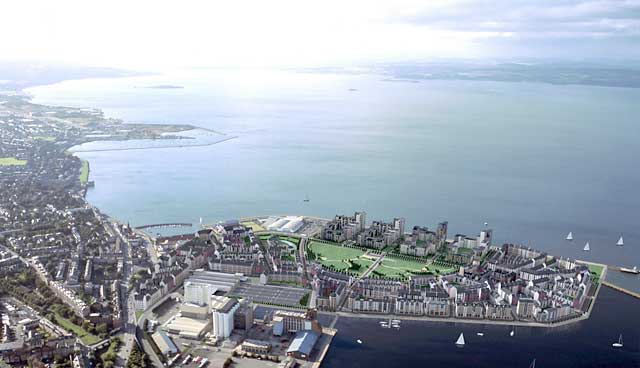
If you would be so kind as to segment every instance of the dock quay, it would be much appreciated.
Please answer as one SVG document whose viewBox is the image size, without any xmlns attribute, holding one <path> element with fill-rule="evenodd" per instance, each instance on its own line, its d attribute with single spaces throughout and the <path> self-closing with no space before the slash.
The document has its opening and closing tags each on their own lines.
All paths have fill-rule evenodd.
<svg viewBox="0 0 640 368">
<path fill-rule="evenodd" d="M 320 367 L 325 356 L 337 331 L 335 328 L 327 328 L 323 328 L 323 333 L 321 337 L 318 342 L 318 347 L 319 351 L 318 352 L 315 360 L 313 361 L 312 368 L 318 368 Z"/>
<path fill-rule="evenodd" d="M 603 281 L 602 284 L 620 292 L 624 293 L 633 297 L 640 299 L 640 293 L 634 292 L 623 288 L 613 284 L 606 281 Z"/>
</svg>

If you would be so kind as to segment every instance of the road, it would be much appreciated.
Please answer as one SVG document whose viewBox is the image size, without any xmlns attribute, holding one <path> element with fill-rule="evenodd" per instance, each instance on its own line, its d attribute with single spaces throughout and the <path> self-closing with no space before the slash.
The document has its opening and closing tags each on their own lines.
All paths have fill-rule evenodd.
<svg viewBox="0 0 640 368">
<path fill-rule="evenodd" d="M 147 340 L 143 336 L 142 332 L 145 320 L 149 319 L 153 314 L 152 310 L 157 306 L 160 305 L 168 299 L 172 297 L 177 298 L 182 297 L 178 293 L 174 292 L 165 295 L 147 309 L 144 312 L 137 321 L 137 330 L 135 327 L 134 329 L 139 342 L 142 344 L 144 352 L 149 356 L 152 363 L 155 367 L 164 367 L 161 361 Z"/>
<path fill-rule="evenodd" d="M 358 282 L 364 278 L 368 277 L 369 274 L 382 262 L 386 255 L 386 252 L 382 252 L 378 257 L 369 267 L 363 274 L 356 279 L 353 279 L 351 283 L 349 284 L 345 294 L 337 308 L 338 311 L 343 308 L 350 295 L 353 290 L 353 288 Z"/>
<path fill-rule="evenodd" d="M 122 319 L 123 323 L 122 330 L 119 336 L 122 340 L 122 344 L 117 354 L 116 367 L 124 367 L 132 348 L 135 343 L 136 329 L 135 311 L 134 307 L 133 298 L 128 289 L 129 281 L 133 271 L 133 266 L 131 256 L 131 246 L 126 237 L 122 235 L 118 224 L 111 224 L 109 225 L 121 240 L 123 259 L 123 270 L 119 285 L 120 289 L 120 302 L 122 313 Z"/>
</svg>

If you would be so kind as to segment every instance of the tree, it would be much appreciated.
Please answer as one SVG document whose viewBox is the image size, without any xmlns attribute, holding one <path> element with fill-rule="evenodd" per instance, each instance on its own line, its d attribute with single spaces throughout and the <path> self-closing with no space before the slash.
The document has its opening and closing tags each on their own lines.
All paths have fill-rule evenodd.
<svg viewBox="0 0 640 368">
<path fill-rule="evenodd" d="M 105 337 L 107 333 L 107 324 L 105 323 L 101 323 L 96 326 L 96 331 L 101 337 Z"/>
</svg>

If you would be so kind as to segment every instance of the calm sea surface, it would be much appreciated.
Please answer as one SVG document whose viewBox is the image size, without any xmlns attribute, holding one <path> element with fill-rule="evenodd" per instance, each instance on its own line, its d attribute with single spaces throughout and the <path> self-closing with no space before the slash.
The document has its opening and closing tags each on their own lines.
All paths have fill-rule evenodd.
<svg viewBox="0 0 640 368">
<path fill-rule="evenodd" d="M 37 103 L 100 108 L 109 116 L 132 122 L 193 124 L 239 138 L 204 147 L 77 153 L 89 162 L 96 187 L 88 192 L 88 200 L 106 213 L 134 225 L 169 222 L 197 222 L 200 216 L 207 222 L 243 216 L 277 214 L 300 214 L 326 217 L 365 209 L 369 220 L 405 216 L 408 223 L 434 227 L 438 221 L 449 220 L 452 233 L 476 234 L 487 221 L 497 240 L 527 244 L 559 255 L 625 266 L 640 265 L 640 124 L 640 89 L 550 85 L 544 84 L 452 81 L 390 82 L 373 75 L 344 75 L 246 71 L 200 71 L 131 78 L 70 81 L 31 89 Z M 628 288 L 640 290 L 639 277 L 611 273 L 609 279 Z M 180 85 L 183 89 L 140 88 L 163 84 Z M 625 238 L 625 247 L 614 246 L 621 233 Z M 575 240 L 572 244 L 562 239 L 572 230 Z M 581 251 L 586 240 L 592 245 L 589 253 Z M 460 355 L 476 349 L 471 346 Z M 302 202 L 307 194 L 311 202 Z M 578 347 L 584 339 L 574 341 Z"/>
</svg>

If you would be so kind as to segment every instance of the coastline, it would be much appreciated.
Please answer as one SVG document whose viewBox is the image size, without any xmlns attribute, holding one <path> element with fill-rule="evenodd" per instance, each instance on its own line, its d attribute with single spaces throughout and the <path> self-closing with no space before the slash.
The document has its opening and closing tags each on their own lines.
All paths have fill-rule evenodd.
<svg viewBox="0 0 640 368">
<path fill-rule="evenodd" d="M 595 303 L 591 303 L 587 312 L 581 316 L 567 320 L 552 324 L 523 321 L 502 321 L 483 319 L 461 319 L 452 317 L 446 318 L 419 316 L 384 314 L 369 314 L 345 312 L 337 312 L 334 314 L 343 317 L 362 318 L 381 318 L 381 316 L 388 316 L 414 320 L 420 320 L 438 322 L 469 323 L 482 324 L 515 325 L 534 327 L 554 327 L 574 323 L 589 318 L 590 313 Z M 221 140 L 210 143 L 195 145 L 160 146 L 156 147 L 122 148 L 89 150 L 75 151 L 71 152 L 69 149 L 80 144 L 74 144 L 64 150 L 72 154 L 88 152 L 124 151 L 133 150 L 142 150 L 158 148 L 178 148 L 207 146 L 224 142 L 238 137 L 236 136 L 231 136 Z M 587 264 L 593 264 L 605 267 L 598 286 L 594 294 L 594 301 L 597 296 L 602 283 L 626 294 L 638 297 L 636 293 L 625 289 L 604 281 L 607 269 L 606 265 L 598 263 L 578 260 L 580 262 Z M 222 135 L 224 134 L 209 129 L 188 125 L 143 124 L 149 127 L 159 126 L 176 128 L 183 127 L 188 127 L 192 129 L 200 129 Z M 259 216 L 241 217 L 241 221 L 245 221 L 260 218 Z M 86 189 L 84 195 L 85 204 L 100 210 L 89 203 L 86 199 Z M 117 221 L 109 215 L 102 214 L 110 221 Z M 310 216 L 305 217 L 322 220 L 329 220 L 323 218 Z M 121 142 L 131 140 L 129 139 L 119 139 L 112 142 Z M 80 143 L 98 142 L 103 140 L 90 140 Z M 299 236 L 299 234 L 282 234 L 292 236 Z M 179 130 L 174 133 L 184 132 L 188 130 Z M 35 104 L 40 106 L 49 107 L 53 106 Z M 87 159 L 87 164 L 90 168 L 90 163 Z M 136 126 L 140 124 L 128 124 Z M 150 140 L 153 138 L 147 138 L 144 140 Z M 129 123 L 123 123 L 124 126 Z M 265 231 L 264 233 L 269 233 L 269 231 Z M 256 233 L 263 233 L 259 231 Z"/>
</svg>

